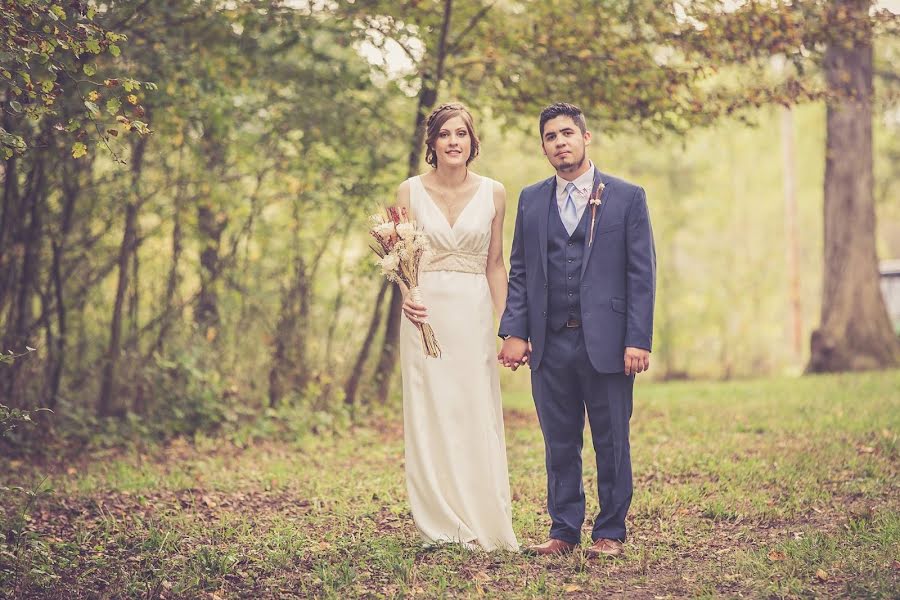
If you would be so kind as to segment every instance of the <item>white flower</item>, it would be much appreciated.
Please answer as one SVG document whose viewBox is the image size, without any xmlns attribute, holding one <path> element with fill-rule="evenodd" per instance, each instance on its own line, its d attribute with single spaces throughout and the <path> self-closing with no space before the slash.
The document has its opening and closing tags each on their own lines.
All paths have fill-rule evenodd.
<svg viewBox="0 0 900 600">
<path fill-rule="evenodd" d="M 400 261 L 399 257 L 395 254 L 391 253 L 386 255 L 380 260 L 381 270 L 383 275 L 392 274 L 398 268 Z"/>
<path fill-rule="evenodd" d="M 383 237 L 387 238 L 391 237 L 394 233 L 394 223 L 390 220 L 375 227 L 375 232 Z"/>
<path fill-rule="evenodd" d="M 416 231 L 414 226 L 410 223 L 401 223 L 396 226 L 397 233 L 401 239 L 406 240 L 410 239 L 414 236 Z"/>
<path fill-rule="evenodd" d="M 430 247 L 429 241 L 426 235 L 422 234 L 418 234 L 414 236 L 412 244 L 415 249 L 419 249 L 426 250 Z"/>
</svg>

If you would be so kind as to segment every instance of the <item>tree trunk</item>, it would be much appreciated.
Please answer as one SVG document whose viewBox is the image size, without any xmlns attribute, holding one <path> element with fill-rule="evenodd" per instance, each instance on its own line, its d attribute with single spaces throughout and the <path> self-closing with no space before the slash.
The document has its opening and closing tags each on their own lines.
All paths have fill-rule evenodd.
<svg viewBox="0 0 900 600">
<path fill-rule="evenodd" d="M 110 340 L 101 376 L 101 390 L 98 405 L 98 416 L 111 416 L 113 412 L 113 398 L 116 394 L 116 373 L 118 360 L 121 352 L 121 336 L 123 307 L 128 286 L 129 272 L 129 260 L 135 239 L 135 225 L 137 218 L 137 207 L 135 202 L 129 200 L 126 205 L 125 213 L 125 227 L 119 254 L 118 271 L 118 281 L 110 329 Z"/>
<path fill-rule="evenodd" d="M 110 340 L 101 375 L 101 388 L 97 409 L 100 416 L 110 416 L 124 407 L 114 407 L 113 402 L 117 389 L 116 372 L 121 351 L 121 340 L 123 313 L 129 282 L 129 265 L 132 253 L 136 251 L 136 236 L 140 174 L 148 137 L 141 137 L 134 144 L 131 160 L 133 197 L 127 201 L 125 209 L 125 220 L 124 231 L 118 259 L 118 281 L 110 329 Z"/>
<path fill-rule="evenodd" d="M 52 410 L 56 407 L 67 355 L 67 347 L 69 330 L 64 281 L 63 275 L 65 254 L 68 247 L 68 238 L 72 229 L 76 204 L 82 188 L 81 171 L 91 169 L 92 161 L 78 161 L 74 159 L 66 159 L 63 172 L 63 179 L 60 183 L 62 189 L 63 203 L 60 228 L 57 239 L 52 239 L 52 260 L 51 269 L 57 324 L 57 335 L 55 341 L 54 355 L 49 368 L 49 394 L 46 406 Z"/>
<path fill-rule="evenodd" d="M 216 339 L 220 321 L 219 302 L 219 281 L 222 269 L 221 250 L 221 239 L 228 222 L 227 213 L 221 208 L 217 179 L 222 177 L 226 159 L 225 146 L 222 142 L 223 134 L 211 123 L 204 123 L 204 132 L 201 142 L 201 148 L 205 158 L 207 173 L 211 176 L 210 189 L 207 198 L 199 203 L 197 210 L 197 227 L 201 237 L 200 270 L 200 292 L 196 303 L 195 320 L 209 341 Z"/>
<path fill-rule="evenodd" d="M 201 287 L 196 310 L 196 321 L 209 339 L 214 339 L 220 321 L 218 293 L 218 282 L 220 274 L 220 257 L 221 237 L 227 224 L 227 217 L 211 203 L 201 204 L 198 208 L 198 228 L 202 238 L 203 248 L 200 255 L 201 271 Z"/>
<path fill-rule="evenodd" d="M 302 393 L 308 382 L 310 372 L 306 354 L 306 337 L 308 333 L 309 306 L 308 299 L 310 282 L 307 280 L 306 267 L 302 256 L 297 256 L 295 267 L 295 277 L 283 296 L 282 305 L 275 335 L 272 365 L 269 374 L 269 403 L 271 407 L 276 407 L 289 391 Z"/>
<path fill-rule="evenodd" d="M 364 339 L 362 348 L 352 369 L 344 388 L 345 394 L 344 402 L 347 406 L 353 408 L 356 404 L 356 397 L 366 360 L 371 347 L 374 342 L 376 334 L 379 328 L 382 317 L 382 307 L 385 295 L 389 287 L 397 288 L 388 281 L 384 281 L 380 288 L 375 302 L 373 314 L 369 328 Z"/>
<path fill-rule="evenodd" d="M 35 322 L 33 311 L 34 294 L 40 289 L 39 274 L 44 231 L 43 221 L 46 192 L 45 152 L 34 156 L 34 163 L 29 173 L 21 203 L 20 222 L 12 224 L 12 259 L 8 265 L 11 272 L 8 277 L 12 282 L 11 299 L 6 327 L 2 340 L 3 350 L 23 351 L 26 345 L 38 346 L 34 340 L 29 339 L 29 333 Z M 0 374 L 0 382 L 7 398 L 14 399 L 22 393 L 20 373 L 24 365 L 23 361 L 17 361 Z M 21 262 L 17 269 L 16 260 L 20 256 Z"/>
<path fill-rule="evenodd" d="M 162 353 L 174 318 L 183 315 L 180 306 L 176 309 L 176 297 L 180 283 L 179 268 L 183 246 L 182 215 L 185 193 L 184 156 L 185 146 L 181 144 L 177 159 L 177 182 L 173 202 L 172 257 L 168 275 L 163 306 L 163 313 L 158 334 L 152 350 L 158 353 Z"/>
<path fill-rule="evenodd" d="M 293 243 L 294 261 L 293 277 L 283 295 L 278 323 L 276 328 L 272 364 L 269 374 L 269 403 L 271 407 L 277 406 L 289 391 L 302 393 L 308 383 L 310 374 L 306 351 L 309 328 L 310 298 L 312 281 L 311 268 L 305 260 L 301 240 L 301 220 L 300 201 L 295 201 L 292 209 L 294 244 Z"/>
<path fill-rule="evenodd" d="M 856 40 L 838 39 L 827 47 L 824 66 L 829 91 L 833 93 L 827 105 L 826 165 L 824 190 L 825 256 L 821 321 L 819 328 L 811 335 L 811 359 L 807 368 L 810 373 L 886 368 L 897 365 L 900 360 L 900 344 L 893 330 L 879 286 L 879 273 L 875 244 L 875 212 L 873 192 L 872 94 L 873 58 L 871 30 L 857 34 Z M 868 23 L 869 0 L 836 0 L 836 9 L 849 11 L 851 23 Z"/>
<path fill-rule="evenodd" d="M 175 299 L 180 279 L 178 271 L 182 249 L 182 225 L 181 216 L 182 206 L 181 191 L 176 194 L 174 201 L 174 209 L 172 239 L 172 257 L 167 282 L 163 309 L 165 313 L 162 319 L 157 339 L 154 347 L 156 352 L 162 353 L 167 336 L 173 319 L 182 313 L 179 308 L 178 315 L 172 315 L 175 311 Z"/>
<path fill-rule="evenodd" d="M 20 196 L 18 184 L 18 169 L 19 159 L 15 155 L 4 162 L 4 183 L 2 205 L 0 209 L 0 323 L 7 304 L 7 300 L 15 289 L 14 281 L 16 272 L 15 265 L 14 239 L 17 226 L 21 222 L 20 205 Z M 12 132 L 12 117 L 10 111 L 3 111 L 3 126 L 8 132 Z M 0 351 L 6 350 L 0 347 Z"/>
</svg>

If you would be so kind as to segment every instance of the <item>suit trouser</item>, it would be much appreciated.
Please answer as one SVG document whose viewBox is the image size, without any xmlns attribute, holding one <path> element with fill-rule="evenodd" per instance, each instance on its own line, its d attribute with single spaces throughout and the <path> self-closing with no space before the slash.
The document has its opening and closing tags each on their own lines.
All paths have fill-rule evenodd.
<svg viewBox="0 0 900 600">
<path fill-rule="evenodd" d="M 623 373 L 601 374 L 593 369 L 586 352 L 582 328 L 564 328 L 558 331 L 548 330 L 541 365 L 532 372 L 532 391 L 545 443 L 545 454 L 548 479 L 548 511 L 552 520 L 550 537 L 578 544 L 585 515 L 585 499 L 582 476 L 582 451 L 585 410 L 591 426 L 592 440 L 596 455 L 599 503 L 601 507 L 593 525 L 592 539 L 606 538 L 624 540 L 626 536 L 625 518 L 633 495 L 629 437 L 629 421 L 632 413 L 634 377 Z"/>
</svg>

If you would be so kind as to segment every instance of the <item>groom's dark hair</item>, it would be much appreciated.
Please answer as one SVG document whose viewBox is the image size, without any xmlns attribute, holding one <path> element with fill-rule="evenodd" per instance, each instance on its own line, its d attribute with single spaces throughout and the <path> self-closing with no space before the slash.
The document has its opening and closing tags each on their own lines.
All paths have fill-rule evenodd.
<svg viewBox="0 0 900 600">
<path fill-rule="evenodd" d="M 544 127 L 547 122 L 559 116 L 569 116 L 579 128 L 583 134 L 587 131 L 585 118 L 580 108 L 575 105 L 567 103 L 555 103 L 546 107 L 541 111 L 540 118 L 540 133 L 541 139 L 543 139 Z"/>
</svg>

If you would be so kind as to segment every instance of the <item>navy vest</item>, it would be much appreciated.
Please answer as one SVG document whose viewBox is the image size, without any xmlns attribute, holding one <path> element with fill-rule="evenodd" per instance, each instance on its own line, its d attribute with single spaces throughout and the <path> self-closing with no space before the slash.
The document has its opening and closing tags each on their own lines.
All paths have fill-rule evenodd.
<svg viewBox="0 0 900 600">
<path fill-rule="evenodd" d="M 584 253 L 589 211 L 586 206 L 582 217 L 571 236 L 567 232 L 560 218 L 558 206 L 555 200 L 550 202 L 550 211 L 548 225 L 547 257 L 548 265 L 548 326 L 553 331 L 563 328 L 568 319 L 581 320 L 581 311 L 580 296 L 582 264 Z"/>
</svg>

